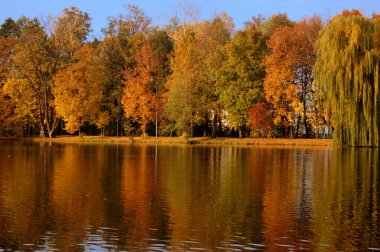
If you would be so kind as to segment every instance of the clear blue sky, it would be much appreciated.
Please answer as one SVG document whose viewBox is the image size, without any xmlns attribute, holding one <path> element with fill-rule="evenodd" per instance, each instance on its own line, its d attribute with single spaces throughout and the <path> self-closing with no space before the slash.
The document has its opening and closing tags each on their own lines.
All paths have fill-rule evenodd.
<svg viewBox="0 0 380 252">
<path fill-rule="evenodd" d="M 380 13 L 380 0 L 218 0 L 186 0 L 189 2 L 194 1 L 199 5 L 201 18 L 205 19 L 209 18 L 222 11 L 226 11 L 234 20 L 237 28 L 243 27 L 243 23 L 248 20 L 254 15 L 261 14 L 268 17 L 275 13 L 284 12 L 288 14 L 289 18 L 296 21 L 306 16 L 310 16 L 314 14 L 319 14 L 325 19 L 339 13 L 345 9 L 358 9 L 362 11 L 367 15 L 371 15 L 373 12 Z M 108 16 L 117 16 L 125 12 L 124 5 L 130 3 L 139 6 L 147 15 L 153 19 L 154 23 L 159 25 L 166 24 L 172 15 L 173 16 L 178 8 L 177 0 L 88 0 L 1 0 L 0 17 L 0 24 L 9 17 L 16 19 L 23 15 L 30 17 L 42 18 L 48 15 L 58 16 L 65 7 L 76 6 L 82 10 L 88 12 L 93 19 L 92 26 L 94 35 L 100 35 L 100 29 L 106 26 Z"/>
</svg>

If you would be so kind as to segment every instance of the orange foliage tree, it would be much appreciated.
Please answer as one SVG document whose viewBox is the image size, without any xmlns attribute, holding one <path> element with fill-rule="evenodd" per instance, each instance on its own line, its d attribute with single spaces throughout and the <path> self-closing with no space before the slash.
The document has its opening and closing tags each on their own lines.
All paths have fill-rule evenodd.
<svg viewBox="0 0 380 252">
<path fill-rule="evenodd" d="M 154 120 L 159 105 L 158 102 L 158 91 L 156 88 L 161 77 L 159 73 L 161 60 L 159 59 L 159 55 L 155 53 L 151 47 L 146 43 L 136 54 L 136 65 L 132 68 L 127 68 L 124 72 L 125 82 L 124 80 L 125 87 L 122 100 L 125 116 L 130 118 L 140 124 L 141 128 L 142 134 L 146 134 L 147 127 L 149 122 Z"/>
<path fill-rule="evenodd" d="M 248 113 L 250 124 L 251 129 L 254 130 L 253 135 L 255 138 L 256 136 L 261 137 L 270 136 L 270 132 L 273 128 L 273 120 L 271 110 L 267 103 L 263 102 L 257 104 L 253 107 L 248 110 Z"/>
<path fill-rule="evenodd" d="M 293 65 L 292 56 L 289 50 L 289 46 L 292 47 L 294 40 L 292 34 L 293 29 L 289 27 L 281 27 L 274 33 L 267 43 L 272 53 L 265 58 L 266 76 L 264 83 L 264 91 L 266 100 L 273 106 L 275 112 L 274 117 L 274 124 L 280 126 L 285 130 L 284 135 L 292 132 L 292 126 L 294 122 L 294 112 L 300 110 L 301 106 L 299 99 L 298 100 L 299 88 L 295 82 L 296 78 L 296 74 L 293 70 Z"/>
<path fill-rule="evenodd" d="M 271 52 L 265 59 L 265 63 L 267 75 L 264 84 L 264 89 L 266 100 L 274 107 L 275 111 L 274 124 L 283 127 L 288 135 L 293 136 L 293 127 L 296 117 L 298 117 L 296 136 L 297 137 L 300 122 L 303 118 L 306 136 L 309 137 L 308 114 L 309 110 L 308 105 L 312 99 L 313 67 L 316 59 L 313 47 L 318 35 L 318 33 L 322 26 L 321 20 L 317 16 L 310 19 L 305 19 L 298 23 L 293 27 L 281 27 L 272 35 L 268 42 Z"/>
</svg>

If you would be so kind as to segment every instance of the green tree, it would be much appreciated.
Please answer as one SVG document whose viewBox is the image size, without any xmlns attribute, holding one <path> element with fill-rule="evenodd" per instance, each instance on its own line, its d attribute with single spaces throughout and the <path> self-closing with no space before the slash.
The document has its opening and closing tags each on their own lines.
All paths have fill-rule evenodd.
<svg viewBox="0 0 380 252">
<path fill-rule="evenodd" d="M 332 124 L 334 128 L 334 142 L 339 145 L 364 146 L 380 146 L 380 141 L 379 134 L 380 120 L 379 99 L 380 73 L 378 48 L 376 48 L 375 28 L 378 24 L 375 19 L 371 20 L 363 15 L 359 12 L 355 11 L 345 11 L 341 14 L 333 17 L 323 29 L 317 44 L 317 53 L 318 59 L 315 66 L 315 78 L 316 82 L 321 88 L 326 96 L 327 103 L 332 112 Z"/>
<path fill-rule="evenodd" d="M 259 24 L 261 24 L 261 29 L 265 38 L 268 39 L 275 33 L 278 28 L 286 26 L 287 27 L 292 27 L 296 24 L 295 23 L 289 19 L 286 13 L 280 13 L 272 15 L 269 19 L 261 21 L 260 20 L 260 16 L 259 18 L 255 18 L 253 19 L 254 23 Z"/>
<path fill-rule="evenodd" d="M 11 18 L 7 18 L 4 22 L 0 27 L 0 36 L 2 37 L 6 37 L 20 33 L 19 32 L 19 28 L 16 22 Z"/>
<path fill-rule="evenodd" d="M 219 97 L 218 88 L 221 84 L 222 78 L 221 70 L 227 59 L 227 44 L 230 42 L 234 27 L 233 19 L 225 13 L 222 13 L 210 21 L 206 21 L 200 24 L 197 34 L 197 42 L 200 54 L 202 67 L 203 71 L 198 73 L 202 83 L 202 93 L 200 101 L 204 109 L 205 117 L 205 123 L 209 122 L 209 117 L 212 121 L 211 125 L 211 137 L 216 137 L 217 131 L 217 124 L 219 121 L 219 130 L 221 130 L 221 124 L 222 108 Z M 214 48 L 211 51 L 210 48 Z"/>
<path fill-rule="evenodd" d="M 123 111 L 121 101 L 124 86 L 122 82 L 123 76 L 123 71 L 126 63 L 122 51 L 122 50 L 118 36 L 109 36 L 102 41 L 98 46 L 98 55 L 100 59 L 100 75 L 99 77 L 103 83 L 103 98 L 101 104 L 101 109 L 102 113 L 100 114 L 102 118 L 98 120 L 102 122 L 100 126 L 101 128 L 105 128 L 109 125 L 107 132 L 107 134 L 120 136 L 121 129 L 120 125 L 123 117 Z"/>
<path fill-rule="evenodd" d="M 265 41 L 262 34 L 254 24 L 247 24 L 245 29 L 237 32 L 235 36 L 227 48 L 228 56 L 227 60 L 223 68 L 222 83 L 218 89 L 220 94 L 220 100 L 227 113 L 228 123 L 229 126 L 239 131 L 239 137 L 243 137 L 243 128 L 249 125 L 249 121 L 248 110 L 253 107 L 263 99 L 263 82 L 265 75 L 265 70 L 263 62 L 263 58 L 267 51 Z"/>
<path fill-rule="evenodd" d="M 38 19 L 34 18 L 35 19 L 30 19 L 24 16 L 22 16 L 16 21 L 11 18 L 7 18 L 4 22 L 0 27 L 0 37 L 4 37 L 13 36 L 11 35 L 18 37 L 20 36 L 21 32 L 27 28 L 36 28 L 40 26 L 40 23 Z"/>
<path fill-rule="evenodd" d="M 201 120 L 198 113 L 201 108 L 199 98 L 201 85 L 198 78 L 199 73 L 203 70 L 200 63 L 200 57 L 197 49 L 196 36 L 195 31 L 193 26 L 187 25 L 186 34 L 181 30 L 177 30 L 173 37 L 175 42 L 173 55 L 171 59 L 171 64 L 172 74 L 169 78 L 166 86 L 168 89 L 168 102 L 165 108 L 167 116 L 169 120 L 175 122 L 175 128 L 179 134 L 193 135 L 193 126 Z"/>
<path fill-rule="evenodd" d="M 206 21 L 202 23 L 190 24 L 182 24 L 187 27 L 184 29 L 181 25 L 173 35 L 174 42 L 174 50 L 171 65 L 172 73 L 167 84 L 169 90 L 166 111 L 170 119 L 175 121 L 178 133 L 185 133 L 192 136 L 194 126 L 198 124 L 208 125 L 209 118 L 213 117 L 212 130 L 211 136 L 216 136 L 216 126 L 218 119 L 220 120 L 221 108 L 217 92 L 217 88 L 218 84 L 221 80 L 221 67 L 226 59 L 226 45 L 230 40 L 233 24 L 231 18 L 225 14 L 221 14 L 214 19 Z"/>
</svg>

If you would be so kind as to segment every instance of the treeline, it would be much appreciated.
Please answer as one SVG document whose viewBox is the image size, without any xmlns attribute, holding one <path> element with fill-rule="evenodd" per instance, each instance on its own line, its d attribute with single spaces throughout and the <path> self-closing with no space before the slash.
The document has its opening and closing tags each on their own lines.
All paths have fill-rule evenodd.
<svg viewBox="0 0 380 252">
<path fill-rule="evenodd" d="M 267 19 L 257 16 L 246 22 L 244 29 L 235 30 L 232 18 L 225 12 L 209 20 L 192 22 L 174 16 L 166 27 L 155 26 L 142 10 L 130 4 L 125 14 L 109 19 L 108 26 L 103 29 L 104 39 L 89 40 L 88 36 L 91 31 L 91 17 L 74 6 L 64 10 L 62 16 L 42 21 L 25 17 L 15 20 L 9 18 L 0 26 L 0 135 L 40 135 L 46 137 L 53 137 L 58 134 L 98 134 L 114 136 L 129 135 L 154 135 L 157 130 L 159 136 L 176 136 L 302 137 L 325 137 L 333 131 L 337 143 L 357 145 L 379 145 L 379 92 L 380 16 L 375 14 L 370 19 L 357 11 L 346 11 L 332 18 L 325 25 L 317 15 L 297 22 L 289 19 L 286 14 L 276 14 Z"/>
</svg>

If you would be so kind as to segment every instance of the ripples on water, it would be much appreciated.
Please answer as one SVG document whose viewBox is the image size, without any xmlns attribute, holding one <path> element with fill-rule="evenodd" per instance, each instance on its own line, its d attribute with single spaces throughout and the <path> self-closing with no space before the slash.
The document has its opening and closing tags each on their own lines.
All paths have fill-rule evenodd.
<svg viewBox="0 0 380 252">
<path fill-rule="evenodd" d="M 87 144 L 45 144 L 17 141 L 1 141 L 0 146 L 0 250 L 75 251 L 142 251 L 264 251 L 318 250 L 327 251 L 380 250 L 379 187 L 378 149 L 337 149 L 263 148 L 182 146 L 167 146 Z"/>
</svg>

